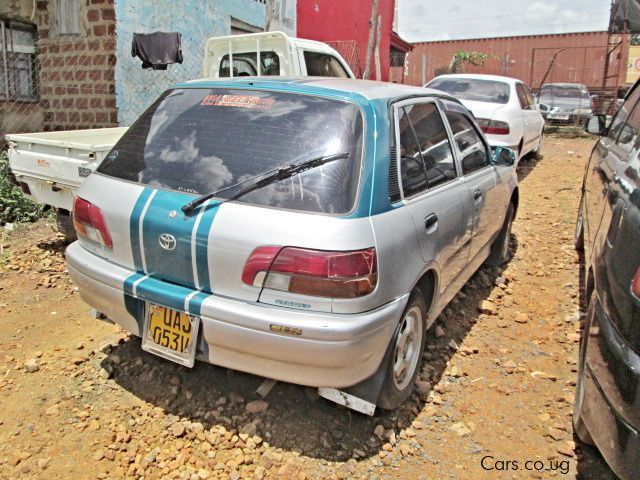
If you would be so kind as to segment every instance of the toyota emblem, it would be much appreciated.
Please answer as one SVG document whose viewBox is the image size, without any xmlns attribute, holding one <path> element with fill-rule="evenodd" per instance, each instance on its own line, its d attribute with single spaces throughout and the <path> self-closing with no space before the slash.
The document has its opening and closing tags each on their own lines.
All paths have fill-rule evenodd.
<svg viewBox="0 0 640 480">
<path fill-rule="evenodd" d="M 168 251 L 171 251 L 175 249 L 177 243 L 175 238 L 172 234 L 164 233 L 159 236 L 159 243 L 162 248 Z"/>
</svg>

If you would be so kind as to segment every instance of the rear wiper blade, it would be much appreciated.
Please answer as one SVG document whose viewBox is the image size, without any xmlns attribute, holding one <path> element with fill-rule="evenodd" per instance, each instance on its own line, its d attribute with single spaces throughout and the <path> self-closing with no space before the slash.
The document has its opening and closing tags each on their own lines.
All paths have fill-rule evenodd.
<svg viewBox="0 0 640 480">
<path fill-rule="evenodd" d="M 189 215 L 202 204 L 223 192 L 247 182 L 259 178 L 258 180 L 239 190 L 229 198 L 220 201 L 219 204 L 229 201 L 235 200 L 251 192 L 281 180 L 289 178 L 303 172 L 327 163 L 347 158 L 350 154 L 347 152 L 337 154 L 320 156 L 298 163 L 288 165 L 284 165 L 272 170 L 263 173 L 251 179 L 211 193 L 205 194 L 184 205 L 181 209 L 185 214 Z"/>
</svg>

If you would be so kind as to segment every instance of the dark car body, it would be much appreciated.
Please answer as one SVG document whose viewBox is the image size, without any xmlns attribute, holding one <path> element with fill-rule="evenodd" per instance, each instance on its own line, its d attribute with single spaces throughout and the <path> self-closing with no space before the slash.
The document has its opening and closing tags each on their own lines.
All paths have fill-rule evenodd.
<svg viewBox="0 0 640 480">
<path fill-rule="evenodd" d="M 596 445 L 614 472 L 623 479 L 640 479 L 640 304 L 636 274 L 640 265 L 640 160 L 640 85 L 636 84 L 608 128 L 604 128 L 599 132 L 602 136 L 595 146 L 587 166 L 582 187 L 582 196 L 576 229 L 576 246 L 584 251 L 585 290 L 588 307 L 581 347 L 574 419 L 575 432 L 582 440 Z"/>
</svg>

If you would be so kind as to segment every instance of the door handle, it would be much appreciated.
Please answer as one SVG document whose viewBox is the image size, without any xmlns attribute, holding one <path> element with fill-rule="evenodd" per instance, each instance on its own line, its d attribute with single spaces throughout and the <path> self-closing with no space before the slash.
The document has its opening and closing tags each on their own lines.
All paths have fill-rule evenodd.
<svg viewBox="0 0 640 480">
<path fill-rule="evenodd" d="M 475 189 L 473 196 L 474 196 L 474 200 L 478 200 L 482 198 L 483 193 L 482 190 L 478 189 L 476 191 Z"/>
<path fill-rule="evenodd" d="M 427 230 L 429 230 L 436 225 L 437 225 L 438 219 L 437 215 L 435 214 L 431 214 L 426 217 L 424 223 L 426 231 Z"/>
</svg>

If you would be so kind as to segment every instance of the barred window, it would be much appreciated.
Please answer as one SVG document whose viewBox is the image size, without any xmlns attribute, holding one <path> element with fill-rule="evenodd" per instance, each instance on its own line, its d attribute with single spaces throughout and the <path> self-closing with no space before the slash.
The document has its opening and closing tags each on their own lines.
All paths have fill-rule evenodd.
<svg viewBox="0 0 640 480">
<path fill-rule="evenodd" d="M 15 100 L 37 100 L 37 90 L 35 60 L 35 51 L 36 29 L 33 25 L 0 19 L 0 98 Z"/>
</svg>

